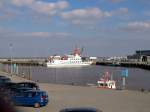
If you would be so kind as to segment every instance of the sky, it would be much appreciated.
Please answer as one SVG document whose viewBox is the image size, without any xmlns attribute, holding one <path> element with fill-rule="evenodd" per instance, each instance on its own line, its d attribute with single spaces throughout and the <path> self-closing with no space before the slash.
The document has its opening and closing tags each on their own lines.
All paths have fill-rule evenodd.
<svg viewBox="0 0 150 112">
<path fill-rule="evenodd" d="M 47 56 L 57 54 L 70 54 L 75 46 L 78 46 L 79 48 L 83 48 L 83 55 L 90 56 L 125 56 L 129 55 L 134 54 L 135 50 L 150 50 L 150 0 L 0 0 L 0 57 L 7 57 L 11 56 L 16 57 L 36 57 Z"/>
</svg>

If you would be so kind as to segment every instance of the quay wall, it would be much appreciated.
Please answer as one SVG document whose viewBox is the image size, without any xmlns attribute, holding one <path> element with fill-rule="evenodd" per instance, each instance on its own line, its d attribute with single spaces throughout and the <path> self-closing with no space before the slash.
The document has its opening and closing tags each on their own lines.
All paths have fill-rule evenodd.
<svg viewBox="0 0 150 112">
<path fill-rule="evenodd" d="M 43 61 L 30 61 L 32 60 L 26 61 L 19 61 L 15 60 L 17 61 L 6 60 L 4 61 L 0 61 L 0 63 L 5 64 L 13 64 L 20 65 L 24 65 L 31 66 L 29 65 L 36 66 L 45 66 L 45 62 Z"/>
<path fill-rule="evenodd" d="M 129 62 L 115 61 L 98 61 L 97 60 L 96 65 L 111 66 L 115 66 L 126 67 L 132 67 L 145 69 L 150 70 L 150 63 L 148 62 Z"/>
</svg>

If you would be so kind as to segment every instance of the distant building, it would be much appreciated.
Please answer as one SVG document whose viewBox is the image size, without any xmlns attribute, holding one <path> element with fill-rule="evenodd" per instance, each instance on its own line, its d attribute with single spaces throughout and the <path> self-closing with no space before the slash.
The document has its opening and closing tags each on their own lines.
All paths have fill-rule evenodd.
<svg viewBox="0 0 150 112">
<path fill-rule="evenodd" d="M 136 54 L 141 56 L 142 55 L 146 56 L 150 56 L 150 50 L 138 50 L 137 49 Z"/>
<path fill-rule="evenodd" d="M 146 62 L 150 62 L 150 50 L 137 50 L 135 53 L 135 54 L 127 56 L 127 59 L 131 61 L 137 61 Z"/>
<path fill-rule="evenodd" d="M 107 58 L 107 61 L 123 61 L 127 60 L 127 57 L 117 56 L 113 56 L 115 57 L 111 57 Z"/>
<path fill-rule="evenodd" d="M 90 57 L 90 60 L 97 60 L 97 57 Z"/>
<path fill-rule="evenodd" d="M 88 57 L 90 58 L 88 59 L 94 63 L 98 62 L 97 61 L 97 57 Z"/>
</svg>

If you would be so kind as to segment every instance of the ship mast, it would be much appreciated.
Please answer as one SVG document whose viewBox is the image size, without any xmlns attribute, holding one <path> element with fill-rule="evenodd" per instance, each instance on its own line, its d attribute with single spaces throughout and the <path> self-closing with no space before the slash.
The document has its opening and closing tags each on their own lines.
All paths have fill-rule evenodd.
<svg viewBox="0 0 150 112">
<path fill-rule="evenodd" d="M 73 51 L 73 55 L 75 56 L 76 55 L 80 55 L 80 49 L 76 47 L 75 48 Z"/>
</svg>

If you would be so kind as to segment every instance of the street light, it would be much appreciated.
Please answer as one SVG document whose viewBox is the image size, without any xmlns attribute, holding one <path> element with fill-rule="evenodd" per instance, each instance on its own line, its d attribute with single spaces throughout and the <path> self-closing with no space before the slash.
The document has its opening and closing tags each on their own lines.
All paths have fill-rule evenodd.
<svg viewBox="0 0 150 112">
<path fill-rule="evenodd" d="M 9 44 L 10 52 L 10 59 L 11 57 L 10 62 L 10 73 L 12 77 L 12 52 L 13 44 L 11 43 Z"/>
</svg>

